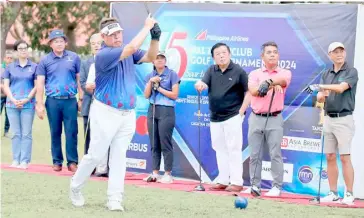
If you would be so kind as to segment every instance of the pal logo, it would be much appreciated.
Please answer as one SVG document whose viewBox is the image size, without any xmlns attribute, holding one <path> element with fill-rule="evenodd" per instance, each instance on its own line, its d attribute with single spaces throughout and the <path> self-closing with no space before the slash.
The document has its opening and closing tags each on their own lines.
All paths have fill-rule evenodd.
<svg viewBox="0 0 364 218">
<path fill-rule="evenodd" d="M 298 177 L 301 183 L 302 183 L 306 184 L 311 182 L 313 178 L 313 174 L 312 169 L 308 166 L 303 166 L 299 169 L 298 173 Z"/>
<path fill-rule="evenodd" d="M 207 30 L 202 30 L 195 36 L 195 40 L 206 40 L 207 36 Z"/>
</svg>

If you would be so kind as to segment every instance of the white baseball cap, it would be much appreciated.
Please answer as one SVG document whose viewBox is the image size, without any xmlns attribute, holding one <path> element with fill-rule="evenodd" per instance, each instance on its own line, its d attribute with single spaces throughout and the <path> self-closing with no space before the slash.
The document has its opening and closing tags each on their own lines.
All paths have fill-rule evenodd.
<svg viewBox="0 0 364 218">
<path fill-rule="evenodd" d="M 334 42 L 330 44 L 328 48 L 328 53 L 329 53 L 335 50 L 335 49 L 340 47 L 341 48 L 345 49 L 344 45 L 340 42 Z"/>
<path fill-rule="evenodd" d="M 102 34 L 109 35 L 113 34 L 114 32 L 121 31 L 123 30 L 119 24 L 120 23 L 114 23 L 110 24 L 106 26 L 100 31 Z"/>
</svg>

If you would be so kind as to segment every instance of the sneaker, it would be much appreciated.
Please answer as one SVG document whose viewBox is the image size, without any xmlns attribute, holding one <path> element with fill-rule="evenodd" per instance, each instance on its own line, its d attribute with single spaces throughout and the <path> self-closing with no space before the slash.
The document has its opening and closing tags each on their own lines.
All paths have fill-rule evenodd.
<svg viewBox="0 0 364 218">
<path fill-rule="evenodd" d="M 84 197 L 83 196 L 80 190 L 78 190 L 70 188 L 70 198 L 72 202 L 73 205 L 77 207 L 82 207 L 85 203 Z"/>
<path fill-rule="evenodd" d="M 147 177 L 143 178 L 143 181 L 150 182 L 157 182 L 158 178 L 159 180 L 159 175 L 157 174 L 151 173 L 153 174 L 148 175 Z"/>
<path fill-rule="evenodd" d="M 173 177 L 171 175 L 167 174 L 166 173 L 163 177 L 158 180 L 159 183 L 168 184 L 174 183 L 173 182 Z"/>
<path fill-rule="evenodd" d="M 279 197 L 281 192 L 281 191 L 278 187 L 274 186 L 273 188 L 268 191 L 265 195 L 265 196 L 270 197 Z"/>
<path fill-rule="evenodd" d="M 353 195 L 349 192 L 346 192 L 344 197 L 341 202 L 343 204 L 350 205 L 354 205 L 354 201 L 355 199 Z"/>
<path fill-rule="evenodd" d="M 26 162 L 22 162 L 20 165 L 19 164 L 17 168 L 22 169 L 28 169 L 28 164 Z"/>
<path fill-rule="evenodd" d="M 10 167 L 14 168 L 18 168 L 19 166 L 19 162 L 15 161 L 14 160 L 10 166 Z"/>
<path fill-rule="evenodd" d="M 245 190 L 241 191 L 241 193 L 248 194 L 252 193 L 251 192 L 251 187 L 250 187 Z"/>
<path fill-rule="evenodd" d="M 107 203 L 107 205 L 106 205 L 109 210 L 112 211 L 124 211 L 124 210 L 123 206 L 122 206 L 120 201 L 112 200 L 113 201 L 109 200 Z"/>
<path fill-rule="evenodd" d="M 258 197 L 261 196 L 261 192 L 260 188 L 256 187 L 258 186 L 253 185 L 251 188 L 251 193 L 254 197 Z"/>
<path fill-rule="evenodd" d="M 339 196 L 335 194 L 331 191 L 330 191 L 327 196 L 326 196 L 322 198 L 320 198 L 320 202 L 325 203 L 339 203 Z"/>
<path fill-rule="evenodd" d="M 4 137 L 11 139 L 12 139 L 13 135 L 13 134 L 9 132 L 5 132 L 4 135 Z"/>
</svg>

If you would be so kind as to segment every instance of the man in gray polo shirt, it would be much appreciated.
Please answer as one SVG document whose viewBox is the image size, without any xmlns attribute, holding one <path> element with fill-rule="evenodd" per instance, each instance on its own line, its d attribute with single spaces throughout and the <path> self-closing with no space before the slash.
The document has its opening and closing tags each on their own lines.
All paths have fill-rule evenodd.
<svg viewBox="0 0 364 218">
<path fill-rule="evenodd" d="M 320 102 L 325 102 L 325 113 L 323 129 L 324 139 L 324 152 L 326 153 L 328 177 L 330 189 L 329 195 L 321 199 L 321 202 L 340 202 L 337 190 L 338 169 L 336 161 L 336 153 L 339 152 L 343 170 L 343 174 L 346 187 L 346 193 L 341 203 L 351 205 L 354 201 L 353 191 L 354 173 L 353 167 L 351 161 L 351 142 L 355 131 L 354 120 L 352 115 L 355 107 L 355 97 L 358 79 L 358 73 L 356 69 L 348 65 L 346 61 L 346 53 L 344 45 L 339 42 L 334 42 L 329 45 L 328 52 L 329 56 L 334 65 L 327 71 L 323 73 L 320 84 L 311 85 L 306 89 L 310 93 L 318 90 L 317 100 Z"/>
</svg>

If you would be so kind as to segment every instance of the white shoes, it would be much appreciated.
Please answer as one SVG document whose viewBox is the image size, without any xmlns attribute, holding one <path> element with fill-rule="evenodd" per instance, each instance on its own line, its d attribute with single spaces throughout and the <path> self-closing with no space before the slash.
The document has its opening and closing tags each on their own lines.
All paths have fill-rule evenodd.
<svg viewBox="0 0 364 218">
<path fill-rule="evenodd" d="M 248 188 L 248 189 L 241 191 L 241 193 L 248 194 L 252 193 L 251 192 L 251 187 Z"/>
<path fill-rule="evenodd" d="M 18 168 L 19 166 L 19 162 L 15 161 L 14 160 L 10 166 L 12 168 Z"/>
<path fill-rule="evenodd" d="M 84 197 L 83 196 L 80 190 L 77 190 L 70 188 L 70 198 L 72 202 L 73 205 L 77 207 L 82 207 L 85 203 Z"/>
<path fill-rule="evenodd" d="M 162 175 L 164 176 L 157 181 L 164 184 L 169 184 L 173 183 L 173 177 L 171 175 L 165 174 L 166 175 Z"/>
<path fill-rule="evenodd" d="M 330 191 L 327 196 L 326 196 L 322 198 L 320 198 L 320 202 L 325 203 L 340 203 L 340 199 L 339 196 Z"/>
<path fill-rule="evenodd" d="M 275 186 L 273 188 L 268 191 L 265 195 L 265 196 L 272 197 L 279 197 L 281 192 L 281 190 Z"/>
<path fill-rule="evenodd" d="M 351 194 L 352 193 L 346 192 L 344 197 L 341 202 L 343 204 L 350 205 L 354 205 L 354 200 L 355 200 L 354 196 Z"/>
<path fill-rule="evenodd" d="M 122 206 L 120 201 L 112 200 L 114 201 L 109 200 L 106 205 L 109 210 L 112 211 L 124 211 L 124 210 L 123 206 Z"/>
<path fill-rule="evenodd" d="M 22 162 L 17 168 L 22 169 L 28 169 L 28 164 L 26 162 Z"/>
</svg>

